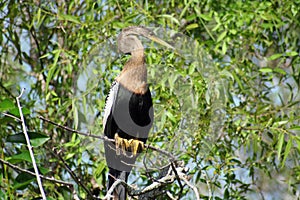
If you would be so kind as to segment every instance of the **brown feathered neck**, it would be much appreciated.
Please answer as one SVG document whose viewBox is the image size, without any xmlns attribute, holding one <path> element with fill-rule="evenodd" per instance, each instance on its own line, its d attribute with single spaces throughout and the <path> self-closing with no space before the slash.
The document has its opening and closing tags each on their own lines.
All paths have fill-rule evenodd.
<svg viewBox="0 0 300 200">
<path fill-rule="evenodd" d="M 122 71 L 118 77 L 115 79 L 127 89 L 134 93 L 139 94 L 144 94 L 146 93 L 148 88 L 147 83 L 147 71 L 145 63 L 144 51 L 143 49 L 139 49 L 132 52 L 131 53 L 131 57 L 125 65 Z"/>
</svg>

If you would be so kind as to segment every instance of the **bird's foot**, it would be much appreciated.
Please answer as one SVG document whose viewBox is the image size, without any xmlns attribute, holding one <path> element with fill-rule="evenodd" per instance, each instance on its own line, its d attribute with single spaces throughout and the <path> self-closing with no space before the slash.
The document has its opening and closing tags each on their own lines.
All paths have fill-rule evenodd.
<svg viewBox="0 0 300 200">
<path fill-rule="evenodd" d="M 123 154 L 126 155 L 126 151 L 131 151 L 134 156 L 139 152 L 141 152 L 144 148 L 144 142 L 141 141 L 136 139 L 129 139 L 129 140 L 122 138 L 116 133 L 115 135 L 116 153 L 118 155 L 120 155 L 120 149 L 121 149 Z"/>
</svg>

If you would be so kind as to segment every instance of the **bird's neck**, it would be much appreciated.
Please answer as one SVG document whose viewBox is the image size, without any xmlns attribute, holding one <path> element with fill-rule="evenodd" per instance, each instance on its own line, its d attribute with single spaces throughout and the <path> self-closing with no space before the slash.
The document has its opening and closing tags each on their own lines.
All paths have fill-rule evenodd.
<svg viewBox="0 0 300 200">
<path fill-rule="evenodd" d="M 116 79 L 119 83 L 120 83 L 127 89 L 135 93 L 140 94 L 144 94 L 146 93 L 148 88 L 147 83 L 147 71 L 145 63 L 145 59 L 143 50 L 133 51 L 131 57 L 125 65 L 121 73 Z"/>
</svg>

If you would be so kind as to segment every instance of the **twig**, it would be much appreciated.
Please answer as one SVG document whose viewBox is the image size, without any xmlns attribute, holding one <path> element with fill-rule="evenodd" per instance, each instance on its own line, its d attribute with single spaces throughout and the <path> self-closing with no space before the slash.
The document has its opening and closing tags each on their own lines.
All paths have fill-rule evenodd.
<svg viewBox="0 0 300 200">
<path fill-rule="evenodd" d="M 10 117 L 18 121 L 19 123 L 21 120 L 19 118 L 13 115 L 6 113 L 1 113 L 5 116 Z"/>
<path fill-rule="evenodd" d="M 174 197 L 173 196 L 168 190 L 166 193 L 171 200 L 178 200 Z"/>
<path fill-rule="evenodd" d="M 144 195 L 145 197 L 146 193 L 152 193 L 150 194 L 152 195 L 148 194 L 150 195 L 146 194 L 148 195 L 146 196 L 154 196 L 155 192 L 157 192 L 157 188 L 158 189 L 162 187 L 175 181 L 176 180 L 176 176 L 175 173 L 172 173 L 173 171 L 171 167 L 169 166 L 168 172 L 162 177 L 156 181 L 151 184 L 140 190 L 129 191 L 129 193 L 132 197 L 133 196 L 139 195 L 137 196 Z M 178 167 L 177 171 L 183 173 L 184 169 L 185 168 L 179 167 Z"/>
<path fill-rule="evenodd" d="M 192 190 L 193 188 L 194 194 L 195 192 L 196 198 L 197 200 L 201 200 L 200 199 L 199 193 L 197 188 L 189 182 L 185 176 L 184 174 L 184 176 L 180 176 L 180 179 L 184 181 Z"/>
<path fill-rule="evenodd" d="M 56 123 L 52 121 L 41 116 L 38 116 L 38 118 L 44 121 L 54 125 L 70 132 L 85 136 L 94 138 L 103 140 L 104 141 L 112 142 L 115 143 L 115 141 L 114 139 L 110 139 L 105 136 L 94 135 L 90 133 L 86 133 L 78 131 L 73 129 Z M 174 156 L 170 153 L 166 151 L 155 147 L 148 144 L 145 144 L 144 147 L 156 151 L 165 155 L 170 158 L 170 160 L 171 162 L 175 160 L 176 160 L 175 156 Z"/>
<path fill-rule="evenodd" d="M 11 163 L 0 158 L 0 162 L 8 166 L 17 171 L 23 172 L 34 176 L 36 175 L 35 173 L 25 169 L 23 169 L 15 165 L 11 164 Z M 42 179 L 53 182 L 64 185 L 71 187 L 73 187 L 73 184 L 68 182 L 66 182 L 52 178 L 41 175 L 39 175 Z"/>
<path fill-rule="evenodd" d="M 212 181 L 208 180 L 207 179 L 211 179 L 210 178 L 207 171 L 205 169 L 205 173 L 206 177 L 207 177 L 206 182 L 208 190 L 209 196 L 208 200 L 209 198 L 209 200 L 212 199 L 212 189 L 210 183 Z"/>
<path fill-rule="evenodd" d="M 197 188 L 188 181 L 186 173 L 186 169 L 181 165 L 175 168 L 175 166 L 171 164 L 170 165 L 169 172 L 163 177 L 156 182 L 155 182 L 141 190 L 137 190 L 131 191 L 128 193 L 132 196 L 138 195 L 140 198 L 143 194 L 145 197 L 146 193 L 150 193 L 152 194 L 150 195 L 147 194 L 147 196 L 153 196 L 155 192 L 155 190 L 173 182 L 176 180 L 180 181 L 181 180 L 185 182 L 187 186 L 188 186 L 194 191 L 196 198 L 196 200 L 200 200 L 199 192 L 198 192 Z"/>
<path fill-rule="evenodd" d="M 23 132 L 27 143 L 28 148 L 32 162 L 32 163 L 35 173 L 38 185 L 43 200 L 46 200 L 46 196 L 43 188 L 41 180 L 34 156 L 33 150 L 32 149 L 32 145 L 31 147 L 29 136 L 28 136 L 25 122 L 24 117 L 22 111 L 22 107 L 21 107 L 19 99 L 20 99 L 24 92 L 25 88 L 24 87 L 21 91 L 21 93 L 17 98 L 16 96 L 17 103 L 18 109 L 19 107 L 19 112 L 22 125 Z"/>
<path fill-rule="evenodd" d="M 104 200 L 113 198 L 113 195 L 112 194 L 114 190 L 119 184 L 123 184 L 126 188 L 130 188 L 130 186 L 124 181 L 120 179 L 116 179 L 116 180 L 107 192 L 107 193 L 103 199 Z"/>
<path fill-rule="evenodd" d="M 62 162 L 68 172 L 76 183 L 77 183 L 87 192 L 89 196 L 95 199 L 99 199 L 97 198 L 95 198 L 91 192 L 82 182 L 76 175 L 69 166 L 66 162 L 59 154 L 59 152 L 55 151 L 57 150 L 52 151 L 48 148 L 47 148 L 52 154 Z"/>
<path fill-rule="evenodd" d="M 171 167 L 174 172 L 175 175 L 181 189 L 180 189 L 179 196 L 179 200 L 181 195 L 180 194 L 182 194 L 183 189 L 183 185 L 181 183 L 180 178 L 178 174 L 177 170 L 175 166 L 175 163 L 173 162 L 171 162 Z"/>
</svg>

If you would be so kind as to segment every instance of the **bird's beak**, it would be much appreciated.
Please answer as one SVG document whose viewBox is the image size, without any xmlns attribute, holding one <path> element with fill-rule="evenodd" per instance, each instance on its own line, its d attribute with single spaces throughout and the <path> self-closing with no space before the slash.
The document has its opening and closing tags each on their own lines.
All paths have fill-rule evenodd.
<svg viewBox="0 0 300 200">
<path fill-rule="evenodd" d="M 149 39 L 153 41 L 169 48 L 175 50 L 175 48 L 168 43 L 157 37 L 152 35 L 146 37 L 150 38 Z"/>
</svg>

